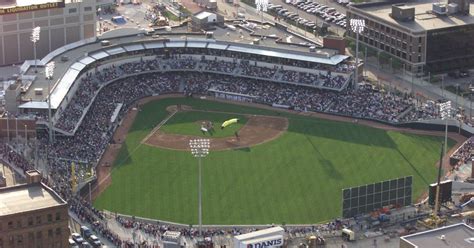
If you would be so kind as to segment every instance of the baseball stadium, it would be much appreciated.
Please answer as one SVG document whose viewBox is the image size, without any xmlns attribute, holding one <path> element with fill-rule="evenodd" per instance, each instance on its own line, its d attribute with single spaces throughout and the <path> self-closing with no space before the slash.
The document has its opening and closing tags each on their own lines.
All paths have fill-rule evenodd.
<svg viewBox="0 0 474 248">
<path fill-rule="evenodd" d="M 153 230 L 161 230 L 159 223 L 175 224 L 183 230 L 199 223 L 198 208 L 202 205 L 202 222 L 206 228 L 241 225 L 313 225 L 327 223 L 343 217 L 343 193 L 345 189 L 408 177 L 413 178 L 409 188 L 387 192 L 390 197 L 370 193 L 358 202 L 357 213 L 368 213 L 387 207 L 400 208 L 417 203 L 426 197 L 429 184 L 436 182 L 441 151 L 446 137 L 448 150 L 443 158 L 445 173 L 449 170 L 448 159 L 463 143 L 472 128 L 452 120 L 442 120 L 436 102 L 369 83 L 353 83 L 361 71 L 352 58 L 334 48 L 318 47 L 299 36 L 285 40 L 289 31 L 268 24 L 268 29 L 250 32 L 248 26 L 239 26 L 240 33 L 218 25 L 212 32 L 186 32 L 187 27 L 158 30 L 151 37 L 144 31 L 103 35 L 100 39 L 82 40 L 52 52 L 40 60 L 37 76 L 27 77 L 34 74 L 35 65 L 24 64 L 23 80 L 32 80 L 18 107 L 26 121 L 34 117 L 36 138 L 51 168 L 48 172 L 48 184 L 69 202 L 71 211 L 80 219 L 91 223 L 115 244 L 120 241 L 102 222 L 107 216 L 114 216 L 124 227 L 138 219 L 146 219 Z M 25 170 L 34 166 L 14 152 L 7 144 L 1 148 L 17 166 Z M 25 123 L 25 137 L 31 137 L 33 132 Z M 1 126 L 14 125 L 7 115 Z M 6 126 L 8 138 L 15 133 Z M 266 36 L 257 44 L 255 37 Z M 445 138 L 445 125 L 449 133 Z"/>
</svg>

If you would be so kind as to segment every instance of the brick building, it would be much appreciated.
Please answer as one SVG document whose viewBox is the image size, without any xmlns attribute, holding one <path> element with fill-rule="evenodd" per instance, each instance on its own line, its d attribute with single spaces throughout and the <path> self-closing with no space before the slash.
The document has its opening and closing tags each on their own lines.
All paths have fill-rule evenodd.
<svg viewBox="0 0 474 248">
<path fill-rule="evenodd" d="M 448 71 L 456 69 L 474 67 L 474 61 L 474 16 L 470 14 L 474 11 L 468 0 L 450 0 L 446 3 L 436 3 L 426 0 L 421 0 L 413 2 L 388 1 L 349 5 L 347 12 L 347 20 L 354 19 L 364 19 L 366 27 L 363 33 L 359 37 L 361 43 L 375 49 L 380 52 L 384 52 L 401 61 L 408 73 L 426 74 L 427 71 L 435 73 Z M 348 36 L 355 40 L 356 35 L 352 31 L 348 22 L 347 28 Z"/>
<path fill-rule="evenodd" d="M 84 39 L 96 36 L 96 22 L 97 18 L 96 7 L 100 2 L 97 0 L 65 0 L 65 7 L 20 12 L 12 14 L 0 14 L 0 66 L 14 64 L 18 64 L 26 60 L 30 60 L 34 59 L 33 44 L 30 39 L 32 29 L 37 26 L 41 27 L 40 38 L 37 44 L 37 58 L 40 59 L 50 52 L 65 45 Z M 37 4 L 45 2 L 56 2 L 53 0 L 35 0 L 30 3 Z M 0 10 L 6 6 L 4 4 L 0 4 Z"/>
<path fill-rule="evenodd" d="M 27 183 L 4 188 L 0 188 L 0 248 L 55 248 L 68 247 L 68 238 L 70 234 L 68 226 L 68 206 L 66 202 L 51 189 L 40 182 L 42 176 L 36 171 L 26 171 L 27 179 Z"/>
</svg>

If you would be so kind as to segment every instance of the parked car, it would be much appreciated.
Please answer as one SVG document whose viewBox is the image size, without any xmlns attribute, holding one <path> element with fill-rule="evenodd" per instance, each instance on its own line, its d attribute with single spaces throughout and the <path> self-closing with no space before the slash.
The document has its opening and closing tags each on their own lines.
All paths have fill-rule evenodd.
<svg viewBox="0 0 474 248">
<path fill-rule="evenodd" d="M 462 68 L 459 72 L 459 76 L 465 78 L 463 77 L 467 77 L 471 76 L 469 74 L 469 70 L 463 69 Z"/>
<path fill-rule="evenodd" d="M 92 248 L 92 246 L 89 242 L 85 241 L 84 240 L 81 244 L 81 248 Z"/>
<path fill-rule="evenodd" d="M 84 240 L 80 234 L 76 233 L 72 233 L 71 236 L 72 239 L 78 244 L 83 244 L 81 243 L 85 241 Z"/>
<path fill-rule="evenodd" d="M 80 229 L 81 237 L 82 235 L 85 239 L 89 239 L 90 236 L 94 234 L 93 233 L 87 226 L 81 226 Z"/>
<path fill-rule="evenodd" d="M 96 235 L 91 235 L 89 238 L 89 240 L 93 247 L 98 248 L 96 247 L 101 247 L 102 245 L 101 241 L 99 239 Z"/>
<path fill-rule="evenodd" d="M 79 248 L 78 244 L 72 239 L 68 239 L 68 243 L 70 248 Z"/>
</svg>

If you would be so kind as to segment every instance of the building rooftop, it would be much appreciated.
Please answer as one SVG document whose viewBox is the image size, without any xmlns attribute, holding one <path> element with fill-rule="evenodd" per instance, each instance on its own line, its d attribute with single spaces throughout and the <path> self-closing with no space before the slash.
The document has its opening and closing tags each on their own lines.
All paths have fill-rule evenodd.
<svg viewBox="0 0 474 248">
<path fill-rule="evenodd" d="M 204 11 L 199 13 L 198 13 L 195 17 L 199 19 L 204 19 L 216 14 L 213 13 Z"/>
<path fill-rule="evenodd" d="M 45 208 L 59 206 L 67 203 L 61 198 L 52 190 L 43 184 L 39 183 L 32 183 L 30 184 L 22 184 L 4 188 L 0 188 L 0 216 L 10 215 L 18 213 L 31 211 Z"/>
<path fill-rule="evenodd" d="M 474 229 L 464 223 L 456 224 L 439 228 L 422 232 L 409 235 L 401 237 L 402 240 L 408 242 L 416 247 L 435 247 L 439 248 L 444 247 L 474 247 Z M 444 235 L 444 240 L 442 239 L 442 235 Z"/>
<path fill-rule="evenodd" d="M 367 15 L 376 17 L 388 22 L 393 25 L 408 29 L 417 32 L 421 31 L 445 28 L 455 26 L 470 24 L 474 24 L 474 5 L 470 4 L 470 15 L 457 14 L 441 16 L 432 13 L 432 4 L 435 2 L 428 0 L 422 0 L 414 2 L 407 2 L 405 7 L 401 8 L 415 7 L 415 20 L 413 21 L 403 22 L 396 20 L 390 16 L 392 9 L 392 3 L 387 2 L 363 4 L 354 4 L 349 8 L 359 9 L 367 13 Z"/>
</svg>

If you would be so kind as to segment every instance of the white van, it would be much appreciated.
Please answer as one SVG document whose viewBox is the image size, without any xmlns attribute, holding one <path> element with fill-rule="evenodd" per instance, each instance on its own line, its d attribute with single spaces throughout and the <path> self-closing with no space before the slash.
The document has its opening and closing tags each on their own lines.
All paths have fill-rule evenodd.
<svg viewBox="0 0 474 248">
<path fill-rule="evenodd" d="M 70 248 L 79 248 L 79 247 L 75 241 L 74 240 L 70 238 L 69 240 L 68 238 L 68 243 Z"/>
</svg>

